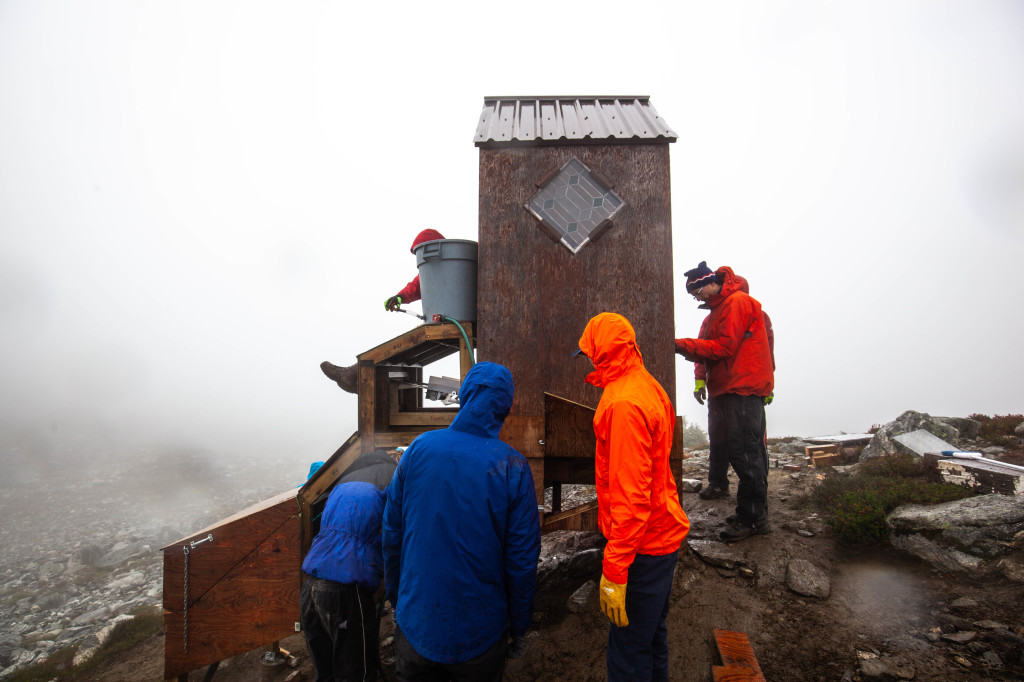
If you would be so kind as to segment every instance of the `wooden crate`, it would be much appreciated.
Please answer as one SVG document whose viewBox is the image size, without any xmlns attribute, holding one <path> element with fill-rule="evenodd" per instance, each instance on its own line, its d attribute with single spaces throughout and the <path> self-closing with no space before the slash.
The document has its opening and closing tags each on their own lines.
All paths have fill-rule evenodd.
<svg viewBox="0 0 1024 682">
<path fill-rule="evenodd" d="M 812 465 L 816 467 L 832 466 L 840 464 L 842 455 L 840 445 L 834 444 L 812 445 L 805 446 L 805 455 L 809 458 Z"/>
</svg>

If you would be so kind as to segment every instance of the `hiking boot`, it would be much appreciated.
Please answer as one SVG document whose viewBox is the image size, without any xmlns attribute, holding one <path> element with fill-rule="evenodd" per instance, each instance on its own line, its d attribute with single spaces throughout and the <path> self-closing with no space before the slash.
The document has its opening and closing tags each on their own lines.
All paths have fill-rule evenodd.
<svg viewBox="0 0 1024 682">
<path fill-rule="evenodd" d="M 326 376 L 337 383 L 338 386 L 343 390 L 350 393 L 357 393 L 357 373 L 355 365 L 344 367 L 340 367 L 326 361 L 320 364 L 321 369 Z"/>
<path fill-rule="evenodd" d="M 714 485 L 709 484 L 700 490 L 698 494 L 701 499 L 708 500 L 716 499 L 729 496 L 728 490 L 720 488 Z"/>
<path fill-rule="evenodd" d="M 735 522 L 729 524 L 726 528 L 719 532 L 720 539 L 726 542 L 735 542 L 749 537 L 755 533 L 754 528 L 749 525 L 743 524 L 739 522 Z"/>
<path fill-rule="evenodd" d="M 755 534 L 760 534 L 765 535 L 771 533 L 771 528 L 766 519 L 756 522 L 752 526 Z M 739 516 L 735 514 L 732 514 L 726 517 L 726 523 L 731 525 L 739 523 Z"/>
</svg>

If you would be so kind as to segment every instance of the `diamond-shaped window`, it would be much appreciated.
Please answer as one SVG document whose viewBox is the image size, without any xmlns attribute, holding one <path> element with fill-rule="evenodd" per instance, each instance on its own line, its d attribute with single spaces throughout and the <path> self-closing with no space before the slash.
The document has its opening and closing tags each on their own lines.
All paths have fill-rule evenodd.
<svg viewBox="0 0 1024 682">
<path fill-rule="evenodd" d="M 556 173 L 542 185 L 525 206 L 547 230 L 555 232 L 565 246 L 575 254 L 591 240 L 592 236 L 614 216 L 624 205 L 622 199 L 608 186 L 606 181 L 600 179 L 576 158 L 572 158 Z"/>
</svg>

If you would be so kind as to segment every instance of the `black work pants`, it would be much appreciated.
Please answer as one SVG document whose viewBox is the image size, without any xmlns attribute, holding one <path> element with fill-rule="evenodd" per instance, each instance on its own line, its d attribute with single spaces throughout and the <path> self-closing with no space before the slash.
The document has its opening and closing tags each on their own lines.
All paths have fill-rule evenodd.
<svg viewBox="0 0 1024 682">
<path fill-rule="evenodd" d="M 626 591 L 626 613 L 629 623 L 621 628 L 611 624 L 609 628 L 606 659 L 608 682 L 663 682 L 668 680 L 668 649 L 666 621 L 669 609 L 672 585 L 678 558 L 678 551 L 661 556 L 637 554 L 628 572 Z"/>
<path fill-rule="evenodd" d="M 372 590 L 353 584 L 342 584 L 305 575 L 300 594 L 300 617 L 305 638 L 315 669 L 315 682 L 375 682 L 378 664 L 378 625 Z"/>
<path fill-rule="evenodd" d="M 500 682 L 503 676 L 508 650 L 507 637 L 503 636 L 491 647 L 479 656 L 460 663 L 445 664 L 429 660 L 417 653 L 396 624 L 394 635 L 396 672 L 399 682 Z"/>
<path fill-rule="evenodd" d="M 739 478 L 736 513 L 741 523 L 751 525 L 767 519 L 767 488 L 768 460 L 765 440 L 766 424 L 763 400 L 760 396 L 744 396 L 733 394 L 723 394 L 709 400 L 709 483 L 727 490 L 728 484 L 724 477 L 730 464 Z M 720 477 L 721 482 L 716 482 L 715 477 Z"/>
</svg>

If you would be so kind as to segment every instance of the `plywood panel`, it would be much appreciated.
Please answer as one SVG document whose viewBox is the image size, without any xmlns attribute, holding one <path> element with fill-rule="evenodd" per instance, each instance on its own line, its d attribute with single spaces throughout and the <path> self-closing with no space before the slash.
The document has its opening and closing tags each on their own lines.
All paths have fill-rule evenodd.
<svg viewBox="0 0 1024 682">
<path fill-rule="evenodd" d="M 188 610 L 187 649 L 185 643 L 185 611 L 180 600 L 176 605 L 166 597 L 168 577 L 178 572 L 168 572 L 165 553 L 165 678 L 171 678 L 203 666 L 267 645 L 294 633 L 299 617 L 300 560 L 298 511 L 292 499 L 292 513 L 280 526 L 259 542 L 219 580 L 191 603 Z M 193 569 L 200 575 L 208 564 L 217 561 L 212 553 L 196 549 L 190 558 L 190 577 Z M 191 579 L 188 592 L 193 595 Z"/>
<path fill-rule="evenodd" d="M 203 542 L 190 549 L 189 595 L 192 602 L 199 599 L 267 538 L 275 532 L 290 518 L 297 515 L 298 509 L 295 490 L 290 490 L 240 512 L 189 537 L 164 548 L 164 608 L 183 609 L 185 558 L 183 548 L 212 534 L 213 540 Z"/>
<path fill-rule="evenodd" d="M 593 367 L 585 357 L 569 358 L 589 318 L 608 310 L 626 315 L 635 328 L 647 368 L 675 401 L 674 308 L 668 145 L 602 145 L 480 149 L 480 180 L 477 348 L 479 359 L 504 363 L 512 371 L 517 392 L 511 416 L 543 416 L 545 391 L 589 407 L 596 407 L 601 391 L 583 381 Z M 627 205 L 600 239 L 574 254 L 545 235 L 534 218 L 523 207 L 536 190 L 535 184 L 574 156 L 609 179 Z M 518 448 L 530 446 L 525 440 L 508 441 Z"/>
<path fill-rule="evenodd" d="M 545 392 L 544 397 L 545 419 L 545 457 L 577 457 L 593 459 L 596 451 L 596 438 L 593 427 L 594 409 Z"/>
</svg>

